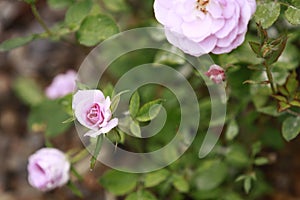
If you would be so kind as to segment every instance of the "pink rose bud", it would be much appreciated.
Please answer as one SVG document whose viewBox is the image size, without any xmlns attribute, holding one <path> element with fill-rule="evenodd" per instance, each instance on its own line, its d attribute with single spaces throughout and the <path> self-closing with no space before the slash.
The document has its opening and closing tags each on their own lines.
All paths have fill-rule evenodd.
<svg viewBox="0 0 300 200">
<path fill-rule="evenodd" d="M 110 132 L 110 130 L 118 125 L 118 119 L 116 118 L 111 119 L 112 115 L 110 108 L 111 102 L 109 97 L 104 97 L 103 93 L 99 90 L 79 90 L 73 97 L 72 107 L 75 112 L 75 116 L 79 123 L 91 130 L 86 133 L 85 136 L 96 137 L 101 134 Z"/>
<path fill-rule="evenodd" d="M 29 175 L 28 178 L 29 183 L 34 187 L 42 191 L 48 191 L 58 187 L 62 186 L 68 182 L 69 178 L 70 163 L 67 159 L 64 153 L 57 149 L 53 148 L 42 148 L 35 153 L 29 157 L 29 162 L 27 167 Z"/>
<path fill-rule="evenodd" d="M 71 93 L 75 90 L 76 86 L 76 79 L 77 75 L 75 71 L 71 70 L 69 70 L 64 74 L 60 74 L 55 77 L 52 82 L 50 86 L 47 87 L 45 92 L 47 97 L 51 99 L 54 99 L 59 98 Z"/>
<path fill-rule="evenodd" d="M 218 84 L 225 80 L 225 71 L 220 66 L 213 64 L 215 65 L 210 66 L 209 70 L 204 74 L 209 77 L 211 80 L 217 84 Z"/>
<path fill-rule="evenodd" d="M 155 17 L 165 28 L 166 37 L 170 43 L 179 48 L 186 53 L 195 56 L 200 56 L 210 52 L 217 54 L 228 53 L 243 43 L 247 29 L 248 22 L 256 9 L 256 4 L 255 0 L 155 0 L 154 5 Z"/>
</svg>

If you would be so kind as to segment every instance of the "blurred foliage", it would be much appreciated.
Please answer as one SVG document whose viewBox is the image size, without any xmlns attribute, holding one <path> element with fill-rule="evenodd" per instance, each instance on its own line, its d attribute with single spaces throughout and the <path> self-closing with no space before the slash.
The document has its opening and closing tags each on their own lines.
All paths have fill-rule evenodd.
<svg viewBox="0 0 300 200">
<path fill-rule="evenodd" d="M 261 170 L 261 166 L 270 164 L 270 159 L 264 152 L 265 148 L 276 151 L 284 147 L 285 142 L 294 139 L 300 132 L 299 61 L 300 33 L 296 25 L 300 25 L 300 4 L 298 0 L 284 0 L 276 1 L 258 1 L 258 7 L 253 21 L 250 25 L 244 44 L 229 54 L 211 55 L 215 62 L 226 69 L 227 110 L 226 122 L 222 136 L 213 150 L 207 157 L 199 160 L 198 153 L 211 119 L 211 101 L 206 87 L 195 72 L 189 73 L 187 77 L 197 94 L 201 111 L 201 119 L 198 133 L 193 143 L 183 156 L 166 168 L 153 172 L 142 174 L 126 173 L 108 169 L 99 179 L 99 184 L 112 194 L 123 197 L 127 200 L 142 199 L 146 200 L 165 199 L 179 200 L 188 199 L 254 200 L 272 191 L 271 186 L 267 183 Z M 155 25 L 152 12 L 153 1 L 123 0 L 48 0 L 48 5 L 54 9 L 65 9 L 65 19 L 41 33 L 18 38 L 12 38 L 0 44 L 0 51 L 7 51 L 26 44 L 37 39 L 48 39 L 57 41 L 67 39 L 82 46 L 93 47 L 121 30 L 150 25 Z M 129 110 L 124 121 L 120 122 L 119 127 L 113 130 L 105 136 L 114 143 L 125 145 L 129 150 L 141 152 L 157 150 L 169 142 L 179 128 L 173 125 L 180 122 L 180 106 L 174 94 L 167 89 L 159 86 L 147 85 L 134 92 L 130 99 Z M 30 129 L 45 133 L 46 137 L 53 137 L 63 133 L 72 125 L 68 122 L 74 121 L 71 106 L 71 95 L 57 100 L 47 100 L 38 84 L 29 78 L 20 78 L 15 81 L 14 89 L 19 98 L 32 109 L 27 120 Z M 132 52 L 120 57 L 112 63 L 108 71 L 112 83 L 133 67 L 145 63 L 166 64 L 178 70 L 188 69 L 189 65 L 184 59 L 185 55 L 177 49 L 168 45 L 170 52 L 162 50 L 144 50 Z M 142 143 L 139 139 L 142 127 L 159 115 L 163 105 L 169 118 L 159 133 Z M 105 95 L 112 97 L 112 111 L 118 106 L 121 94 L 113 95 L 113 87 L 111 83 L 101 83 Z M 95 166 L 96 158 L 101 148 L 101 142 L 99 138 L 97 148 L 91 159 L 91 169 Z M 161 155 L 162 159 L 178 154 L 174 151 Z M 27 1 L 32 7 L 35 1 Z M 210 122 L 217 127 L 218 122 Z M 39 21 L 43 27 L 43 22 Z"/>
</svg>

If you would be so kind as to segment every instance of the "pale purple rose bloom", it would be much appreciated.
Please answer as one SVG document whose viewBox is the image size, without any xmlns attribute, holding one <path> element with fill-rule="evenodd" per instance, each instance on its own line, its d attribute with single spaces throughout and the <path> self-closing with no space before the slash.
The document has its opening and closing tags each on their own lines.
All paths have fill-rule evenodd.
<svg viewBox="0 0 300 200">
<path fill-rule="evenodd" d="M 167 39 L 170 43 L 184 51 L 184 52 L 194 56 L 200 56 L 210 52 L 217 54 L 228 53 L 243 43 L 247 29 L 248 22 L 256 9 L 256 4 L 255 0 L 155 0 L 154 4 L 155 18 L 164 26 Z"/>
<path fill-rule="evenodd" d="M 204 74 L 209 77 L 211 80 L 217 84 L 218 84 L 225 80 L 225 73 L 224 69 L 219 66 L 214 64 L 215 65 L 210 66 L 209 70 Z"/>
<path fill-rule="evenodd" d="M 77 74 L 74 70 L 70 70 L 63 74 L 58 74 L 53 80 L 50 86 L 47 87 L 45 92 L 47 97 L 51 99 L 54 99 L 59 98 L 71 93 L 75 90 L 76 86 L 76 80 Z"/>
<path fill-rule="evenodd" d="M 99 90 L 79 90 L 73 97 L 72 107 L 75 112 L 75 116 L 79 123 L 91 130 L 86 133 L 85 136 L 96 137 L 101 134 L 110 132 L 110 130 L 118 125 L 118 119 L 116 118 L 111 119 L 112 115 L 110 108 L 111 102 L 109 97 L 104 97 L 103 93 Z"/>
<path fill-rule="evenodd" d="M 29 157 L 29 162 L 27 167 L 28 171 L 28 180 L 31 185 L 36 188 L 42 191 L 48 191 L 58 187 L 62 186 L 68 182 L 69 178 L 70 163 L 67 159 L 64 153 L 57 149 L 53 148 L 42 148 Z"/>
</svg>

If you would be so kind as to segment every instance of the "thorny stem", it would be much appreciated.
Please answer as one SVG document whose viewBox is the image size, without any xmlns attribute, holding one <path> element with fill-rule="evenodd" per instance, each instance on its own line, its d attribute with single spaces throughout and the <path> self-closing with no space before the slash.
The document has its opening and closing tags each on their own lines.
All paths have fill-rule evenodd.
<svg viewBox="0 0 300 200">
<path fill-rule="evenodd" d="M 54 34 L 49 30 L 49 29 L 42 18 L 41 17 L 37 9 L 35 4 L 31 4 L 31 9 L 34 16 L 38 22 L 43 28 L 50 36 Z"/>
<path fill-rule="evenodd" d="M 266 61 L 263 63 L 266 68 L 267 76 L 271 86 L 272 92 L 274 94 L 276 94 L 276 90 L 274 84 L 274 82 L 270 67 L 266 62 Z"/>
</svg>

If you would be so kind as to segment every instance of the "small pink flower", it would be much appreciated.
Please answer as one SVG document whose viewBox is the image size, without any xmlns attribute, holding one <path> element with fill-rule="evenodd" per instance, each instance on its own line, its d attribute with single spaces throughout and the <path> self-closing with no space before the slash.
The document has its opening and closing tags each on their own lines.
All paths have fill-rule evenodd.
<svg viewBox="0 0 300 200">
<path fill-rule="evenodd" d="M 243 43 L 247 29 L 248 22 L 256 9 L 256 4 L 255 0 L 155 0 L 154 4 L 155 18 L 164 26 L 167 39 L 170 43 L 184 51 L 186 53 L 196 56 L 200 56 L 210 52 L 217 54 L 228 53 Z"/>
<path fill-rule="evenodd" d="M 217 84 L 218 84 L 225 80 L 225 71 L 220 66 L 213 64 L 215 65 L 210 66 L 209 70 L 204 74 L 209 77 L 211 80 Z"/>
<path fill-rule="evenodd" d="M 71 93 L 75 90 L 76 86 L 76 79 L 77 75 L 75 71 L 71 70 L 69 70 L 64 74 L 60 74 L 55 77 L 52 82 L 50 86 L 47 87 L 45 92 L 47 97 L 51 99 L 54 99 L 59 98 Z"/>
<path fill-rule="evenodd" d="M 42 191 L 48 191 L 58 187 L 62 186 L 68 182 L 69 178 L 70 163 L 67 159 L 64 153 L 57 149 L 53 148 L 42 148 L 35 153 L 29 157 L 29 162 L 27 167 L 28 171 L 28 180 L 31 185 L 36 188 Z"/>
<path fill-rule="evenodd" d="M 110 130 L 118 125 L 118 119 L 116 118 L 111 119 L 112 115 L 110 108 L 111 102 L 109 97 L 104 97 L 103 93 L 99 90 L 79 90 L 73 97 L 72 107 L 75 112 L 75 116 L 78 121 L 84 126 L 90 129 L 92 129 L 85 134 L 85 136 L 95 137 L 99 135 L 104 133 L 108 133 Z"/>
</svg>

